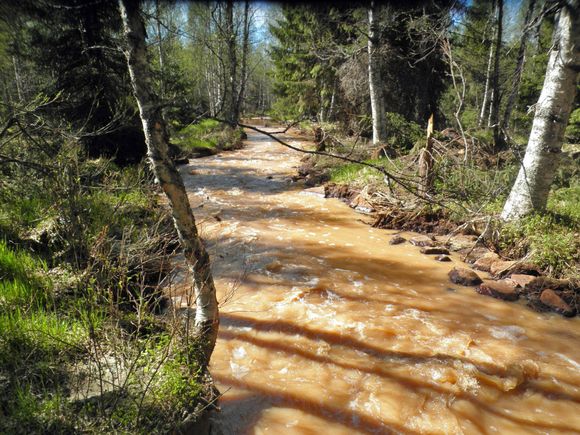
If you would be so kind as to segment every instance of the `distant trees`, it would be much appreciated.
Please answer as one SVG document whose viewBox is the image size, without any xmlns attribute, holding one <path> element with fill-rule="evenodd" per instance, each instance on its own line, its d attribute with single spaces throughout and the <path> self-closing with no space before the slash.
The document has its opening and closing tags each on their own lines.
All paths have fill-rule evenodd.
<svg viewBox="0 0 580 435">
<path fill-rule="evenodd" d="M 375 120 L 375 142 L 388 140 L 387 122 L 381 122 L 386 112 L 398 113 L 411 120 L 425 124 L 431 113 L 437 112 L 439 99 L 444 89 L 446 67 L 441 52 L 429 35 L 428 29 L 441 19 L 447 20 L 446 8 L 429 4 L 424 7 L 405 6 L 397 8 L 385 6 L 377 2 L 367 7 L 338 8 L 331 5 L 309 6 L 284 6 L 280 18 L 270 27 L 275 40 L 271 50 L 274 67 L 274 90 L 278 99 L 274 109 L 279 115 L 291 118 L 301 115 L 323 121 L 338 121 L 350 131 L 360 131 L 369 136 L 373 136 L 373 120 Z"/>
<path fill-rule="evenodd" d="M 518 176 L 502 211 L 502 218 L 509 220 L 516 220 L 533 211 L 543 210 L 547 204 L 548 195 L 560 157 L 564 134 L 578 86 L 577 82 L 580 66 L 580 1 L 576 0 L 567 0 L 562 3 L 554 31 L 554 42 L 547 68 L 543 88 L 535 110 L 535 114 L 527 148 Z"/>
</svg>

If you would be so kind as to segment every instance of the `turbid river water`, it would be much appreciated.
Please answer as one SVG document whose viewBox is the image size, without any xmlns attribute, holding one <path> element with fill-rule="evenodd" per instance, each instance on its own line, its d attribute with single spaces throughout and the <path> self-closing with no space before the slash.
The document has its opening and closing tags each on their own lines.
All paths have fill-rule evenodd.
<svg viewBox="0 0 580 435">
<path fill-rule="evenodd" d="M 389 246 L 392 231 L 374 229 L 362 222 L 366 218 L 339 201 L 318 196 L 289 181 L 302 156 L 271 141 L 265 136 L 250 132 L 244 149 L 192 161 L 181 169 L 203 235 L 210 251 L 221 305 L 221 328 L 210 369 L 222 393 L 220 427 L 225 434 L 484 433 L 580 433 L 580 319 L 565 319 L 554 315 L 536 313 L 517 303 L 505 303 L 450 284 L 446 275 L 454 263 L 438 263 L 408 244 Z"/>
</svg>

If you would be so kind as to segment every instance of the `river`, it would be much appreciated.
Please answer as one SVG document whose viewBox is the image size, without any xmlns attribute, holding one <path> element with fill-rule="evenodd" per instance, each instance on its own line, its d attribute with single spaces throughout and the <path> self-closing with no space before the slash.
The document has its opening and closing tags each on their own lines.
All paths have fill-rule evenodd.
<svg viewBox="0 0 580 435">
<path fill-rule="evenodd" d="M 536 313 L 520 303 L 508 303 L 476 294 L 473 289 L 451 285 L 446 274 L 460 260 L 454 257 L 452 263 L 439 263 L 408 244 L 389 246 L 393 231 L 373 229 L 364 222 L 367 218 L 335 199 L 326 199 L 290 180 L 302 156 L 255 132 L 249 132 L 243 149 L 192 161 L 180 169 L 203 236 L 211 254 L 221 310 L 220 332 L 210 369 L 222 394 L 219 429 L 226 434 L 486 433 L 580 433 L 580 318 L 565 319 L 556 315 Z"/>
</svg>

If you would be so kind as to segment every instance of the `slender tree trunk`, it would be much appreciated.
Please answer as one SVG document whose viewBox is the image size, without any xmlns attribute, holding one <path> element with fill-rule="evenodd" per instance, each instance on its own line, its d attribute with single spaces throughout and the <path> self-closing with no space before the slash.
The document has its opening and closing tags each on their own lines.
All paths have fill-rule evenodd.
<svg viewBox="0 0 580 435">
<path fill-rule="evenodd" d="M 421 181 L 419 188 L 420 194 L 425 195 L 432 192 L 433 187 L 434 178 L 433 175 L 433 166 L 434 162 L 432 153 L 433 143 L 432 135 L 434 130 L 434 117 L 433 113 L 430 117 L 428 122 L 426 146 L 421 152 L 419 160 L 419 174 Z"/>
<path fill-rule="evenodd" d="M 240 87 L 237 99 L 236 108 L 235 112 L 239 115 L 241 111 L 245 95 L 244 96 L 248 77 L 247 67 L 249 50 L 250 20 L 249 14 L 250 6 L 249 1 L 246 0 L 244 8 L 244 17 L 243 34 L 242 51 L 241 70 Z"/>
<path fill-rule="evenodd" d="M 237 123 L 240 114 L 236 113 L 237 107 L 237 71 L 236 34 L 234 24 L 233 10 L 234 8 L 233 0 L 227 0 L 225 9 L 226 31 L 227 47 L 228 51 L 229 85 L 229 96 L 227 116 L 228 121 L 232 123 Z"/>
<path fill-rule="evenodd" d="M 158 49 L 158 57 L 160 68 L 160 95 L 162 99 L 165 95 L 164 76 L 164 60 L 162 47 L 161 34 L 160 13 L 159 0 L 155 0 L 155 12 L 156 26 Z"/>
<path fill-rule="evenodd" d="M 510 92 L 501 125 L 501 131 L 504 136 L 505 141 L 505 132 L 509 127 L 509 123 L 514 106 L 519 92 L 525 60 L 525 55 L 528 36 L 530 32 L 530 24 L 535 6 L 536 0 L 530 0 L 524 22 L 524 29 L 522 35 L 515 69 Z"/>
<path fill-rule="evenodd" d="M 488 105 L 490 90 L 491 75 L 491 71 L 493 60 L 494 46 L 493 42 L 490 42 L 489 53 L 487 68 L 485 85 L 482 105 L 478 121 L 478 127 L 482 126 L 484 121 Z"/>
<path fill-rule="evenodd" d="M 333 85 L 332 92 L 329 109 L 327 114 L 327 118 L 329 122 L 333 121 L 335 105 L 336 85 L 336 81 Z"/>
<path fill-rule="evenodd" d="M 202 343 L 203 363 L 204 369 L 209 362 L 216 341 L 219 322 L 218 307 L 215 288 L 211 272 L 209 256 L 198 234 L 192 210 L 180 175 L 168 154 L 168 145 L 165 132 L 166 128 L 160 107 L 159 98 L 155 95 L 150 67 L 146 60 L 145 27 L 139 12 L 138 3 L 130 0 L 120 0 L 119 4 L 127 47 L 125 52 L 134 95 L 138 104 L 148 151 L 148 157 L 155 176 L 170 202 L 174 221 L 186 259 L 192 269 L 196 303 L 195 325 Z"/>
<path fill-rule="evenodd" d="M 494 136 L 494 148 L 496 152 L 501 149 L 506 145 L 503 141 L 503 136 L 501 135 L 499 115 L 501 99 L 500 88 L 499 90 L 500 68 L 500 59 L 502 42 L 503 24 L 503 0 L 497 0 L 497 26 L 496 45 L 494 59 L 493 88 L 493 96 L 491 110 L 491 121 L 493 126 Z"/>
<path fill-rule="evenodd" d="M 546 206 L 551 184 L 559 162 L 564 134 L 575 97 L 578 74 L 580 70 L 580 23 L 579 0 L 567 0 L 559 13 L 554 31 L 554 42 L 547 68 L 543 88 L 537 104 L 533 124 L 524 158 L 517 178 L 502 212 L 502 218 L 508 220 L 516 220 L 536 210 L 543 210 Z"/>
<path fill-rule="evenodd" d="M 377 10 L 375 2 L 371 1 L 370 7 L 368 11 L 369 23 L 368 48 L 368 63 L 369 85 L 369 91 L 371 103 L 372 122 L 373 134 L 373 144 L 378 144 L 386 140 L 386 121 L 380 74 L 380 60 L 377 52 L 379 47 L 379 35 L 377 29 L 377 25 L 375 18 Z"/>
</svg>

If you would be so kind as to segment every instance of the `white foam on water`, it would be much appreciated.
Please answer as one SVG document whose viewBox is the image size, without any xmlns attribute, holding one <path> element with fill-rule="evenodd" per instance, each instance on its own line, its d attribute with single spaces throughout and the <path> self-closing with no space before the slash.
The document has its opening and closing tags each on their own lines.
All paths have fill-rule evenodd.
<svg viewBox="0 0 580 435">
<path fill-rule="evenodd" d="M 577 370 L 580 370 L 580 365 L 579 363 L 563 354 L 559 353 L 555 353 L 557 356 L 572 366 Z"/>
<path fill-rule="evenodd" d="M 513 341 L 517 341 L 526 338 L 525 329 L 516 325 L 509 325 L 505 326 L 493 326 L 489 328 L 490 333 L 493 338 Z"/>
<path fill-rule="evenodd" d="M 246 357 L 247 355 L 245 348 L 240 346 L 240 347 L 237 348 L 233 350 L 232 354 L 235 360 L 236 359 L 241 359 Z"/>
</svg>

